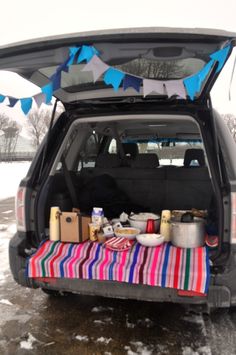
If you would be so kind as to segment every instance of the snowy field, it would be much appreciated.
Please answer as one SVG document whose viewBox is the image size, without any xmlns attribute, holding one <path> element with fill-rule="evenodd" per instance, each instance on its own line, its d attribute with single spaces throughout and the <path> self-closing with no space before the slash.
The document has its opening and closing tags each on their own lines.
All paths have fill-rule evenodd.
<svg viewBox="0 0 236 355">
<path fill-rule="evenodd" d="M 16 194 L 18 186 L 22 178 L 26 175 L 30 165 L 30 162 L 1 162 L 0 165 L 0 183 L 1 181 L 0 190 L 0 200 L 10 197 L 14 197 Z"/>
</svg>

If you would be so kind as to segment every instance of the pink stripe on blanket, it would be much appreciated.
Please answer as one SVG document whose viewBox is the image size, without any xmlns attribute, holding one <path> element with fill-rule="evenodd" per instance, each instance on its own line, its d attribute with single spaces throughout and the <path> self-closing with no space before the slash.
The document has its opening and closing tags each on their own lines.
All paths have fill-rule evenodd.
<svg viewBox="0 0 236 355">
<path fill-rule="evenodd" d="M 155 249 L 155 251 L 152 265 L 150 273 L 150 285 L 153 286 L 156 284 L 157 269 L 156 268 L 157 263 L 160 252 L 160 247 L 159 247 Z"/>
<path fill-rule="evenodd" d="M 79 260 L 82 248 L 83 248 L 83 244 L 79 244 L 76 249 L 76 252 L 75 253 L 68 264 L 68 276 L 69 278 L 73 278 L 74 276 L 74 264 L 75 264 L 77 260 Z"/>
<path fill-rule="evenodd" d="M 107 249 L 105 249 L 105 254 L 104 261 L 101 263 L 100 267 L 99 278 L 100 280 L 104 280 L 106 279 L 105 276 L 106 267 L 108 263 L 109 259 L 109 256 L 111 252 Z"/>
</svg>

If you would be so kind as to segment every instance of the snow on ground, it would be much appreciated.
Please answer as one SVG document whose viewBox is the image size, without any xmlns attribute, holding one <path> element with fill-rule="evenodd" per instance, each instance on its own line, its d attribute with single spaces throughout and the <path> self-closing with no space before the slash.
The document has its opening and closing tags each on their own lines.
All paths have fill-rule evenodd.
<svg viewBox="0 0 236 355">
<path fill-rule="evenodd" d="M 80 341 L 88 342 L 89 341 L 89 337 L 86 335 L 77 335 L 75 338 Z"/>
<path fill-rule="evenodd" d="M 20 348 L 29 350 L 33 349 L 33 343 L 37 342 L 37 339 L 30 333 L 28 333 L 28 336 L 26 340 L 20 342 Z"/>
<path fill-rule="evenodd" d="M 11 306 L 13 305 L 9 300 L 5 299 L 1 299 L 0 302 L 0 304 L 3 304 Z"/>
<path fill-rule="evenodd" d="M 112 340 L 111 338 L 101 337 L 100 337 L 95 341 L 98 343 L 104 343 L 105 345 L 109 344 Z"/>
<path fill-rule="evenodd" d="M 93 307 L 91 310 L 91 312 L 97 313 L 101 312 L 112 311 L 115 309 L 112 307 L 107 307 L 100 306 L 96 307 Z"/>
<path fill-rule="evenodd" d="M 0 190 L 0 200 L 10 197 L 14 197 L 16 194 L 18 186 L 21 180 L 21 179 L 25 177 L 30 165 L 30 162 L 1 162 L 0 165 L 0 183 L 1 181 Z"/>
<path fill-rule="evenodd" d="M 0 228 L 0 285 L 4 283 L 7 275 L 10 271 L 9 270 L 8 251 L 8 245 L 9 241 L 12 236 L 16 231 L 16 225 L 14 224 L 9 225 L 9 226 L 2 230 Z M 1 224 L 0 226 L 1 228 Z"/>
</svg>

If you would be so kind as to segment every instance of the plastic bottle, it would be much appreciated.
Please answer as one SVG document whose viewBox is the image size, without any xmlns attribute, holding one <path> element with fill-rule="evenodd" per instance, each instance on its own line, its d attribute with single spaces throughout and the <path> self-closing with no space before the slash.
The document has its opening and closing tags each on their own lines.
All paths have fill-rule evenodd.
<svg viewBox="0 0 236 355">
<path fill-rule="evenodd" d="M 52 241 L 56 241 L 60 240 L 60 212 L 61 214 L 60 208 L 56 206 L 57 207 L 51 207 L 50 214 L 49 232 L 50 240 Z"/>
<path fill-rule="evenodd" d="M 170 240 L 170 227 L 171 211 L 169 210 L 163 210 L 161 216 L 160 234 L 165 237 L 165 242 L 169 242 Z"/>
</svg>

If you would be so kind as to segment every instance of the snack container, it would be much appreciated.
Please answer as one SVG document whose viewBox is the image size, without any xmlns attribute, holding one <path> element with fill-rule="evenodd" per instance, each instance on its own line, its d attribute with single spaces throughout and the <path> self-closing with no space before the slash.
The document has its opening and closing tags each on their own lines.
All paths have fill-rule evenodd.
<svg viewBox="0 0 236 355">
<path fill-rule="evenodd" d="M 94 207 L 92 213 L 92 223 L 95 223 L 101 226 L 104 222 L 103 221 L 104 215 L 103 208 L 98 207 Z"/>
<path fill-rule="evenodd" d="M 95 241 L 97 241 L 97 235 L 101 228 L 100 225 L 99 225 L 95 223 L 89 223 L 89 239 L 94 242 Z"/>
<path fill-rule="evenodd" d="M 107 225 L 102 228 L 102 229 L 105 236 L 108 237 L 114 236 L 114 231 L 112 226 L 111 225 Z"/>
</svg>

